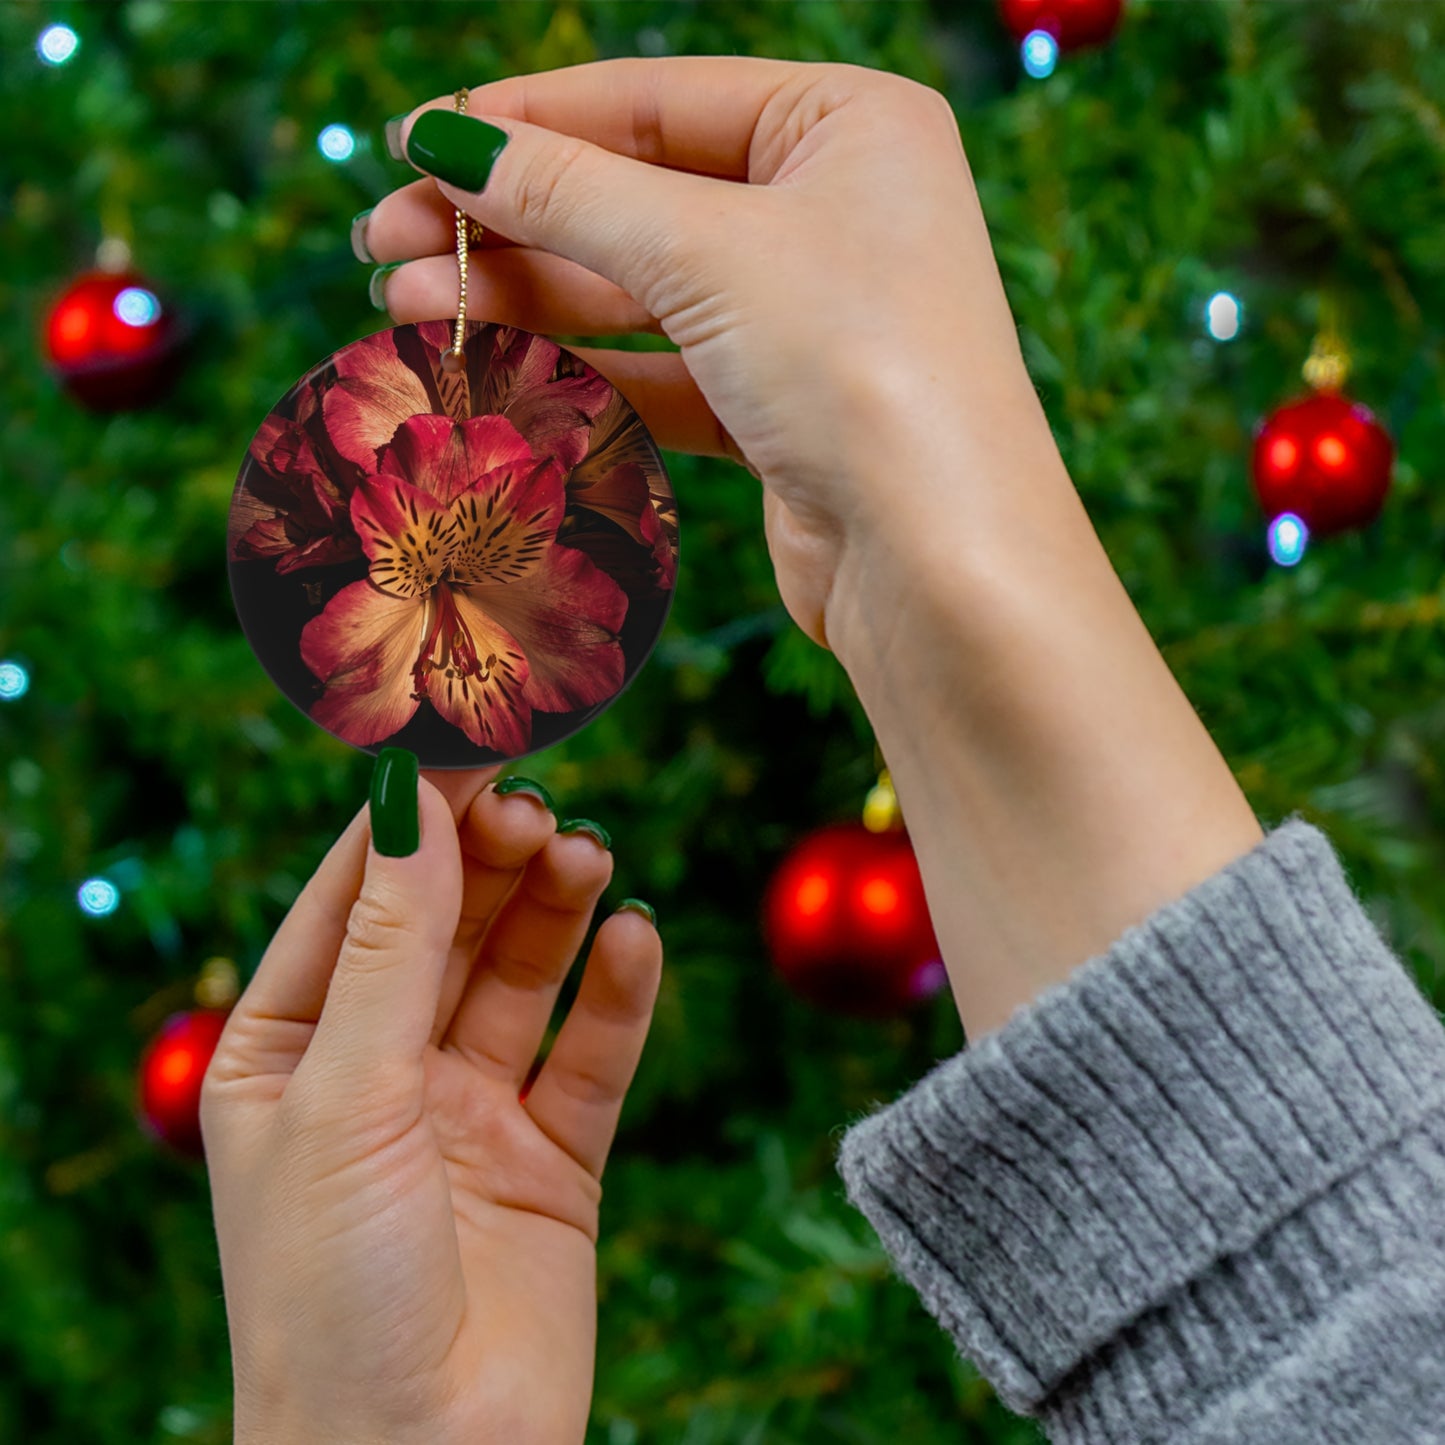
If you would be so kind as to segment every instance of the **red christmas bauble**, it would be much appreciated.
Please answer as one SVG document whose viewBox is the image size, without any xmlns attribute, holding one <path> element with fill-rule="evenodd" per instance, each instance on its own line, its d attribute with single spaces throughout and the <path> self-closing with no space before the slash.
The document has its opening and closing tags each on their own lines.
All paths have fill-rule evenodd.
<svg viewBox="0 0 1445 1445">
<path fill-rule="evenodd" d="M 95 410 L 117 410 L 142 406 L 156 400 L 173 379 L 179 352 L 179 330 L 176 318 L 145 279 L 132 272 L 95 271 L 81 276 L 64 291 L 50 311 L 45 324 L 45 355 L 72 395 Z"/>
<path fill-rule="evenodd" d="M 1326 535 L 1368 525 L 1379 514 L 1389 488 L 1394 452 L 1392 439 L 1367 408 L 1333 392 L 1318 392 L 1279 407 L 1258 427 L 1252 452 L 1252 476 L 1256 496 L 1269 519 L 1288 511 L 1298 515 L 1313 535 Z"/>
<path fill-rule="evenodd" d="M 1115 31 L 1122 13 L 1124 0 L 999 0 L 999 12 L 1004 24 L 1019 43 L 1036 30 L 1042 30 L 1052 35 L 1062 51 L 1067 51 L 1107 41 Z"/>
<path fill-rule="evenodd" d="M 144 1052 L 139 1067 L 139 1112 L 142 1123 L 156 1136 L 180 1152 L 197 1157 L 204 1155 L 199 1116 L 201 1086 L 229 1014 L 229 1010 L 202 1009 L 171 1015 Z"/>
<path fill-rule="evenodd" d="M 822 828 L 803 839 L 783 861 L 770 882 L 763 904 L 763 929 L 776 970 L 795 993 L 830 1010 L 861 1017 L 899 1013 L 936 993 L 946 982 L 915 856 L 905 831 L 871 832 L 860 823 L 839 823 Z"/>
</svg>

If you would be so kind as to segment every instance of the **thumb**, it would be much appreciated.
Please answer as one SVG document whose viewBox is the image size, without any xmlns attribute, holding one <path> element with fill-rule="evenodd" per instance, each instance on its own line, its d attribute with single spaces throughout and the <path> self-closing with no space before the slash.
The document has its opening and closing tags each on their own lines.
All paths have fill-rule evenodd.
<svg viewBox="0 0 1445 1445">
<path fill-rule="evenodd" d="M 324 1004 L 301 1068 L 316 1071 L 332 1085 L 341 1080 L 355 1087 L 408 1077 L 408 1070 L 418 1067 L 434 1026 L 447 959 L 456 934 L 462 901 L 462 867 L 459 842 L 451 806 L 442 792 L 418 774 L 418 757 L 403 748 L 384 748 L 378 756 L 371 789 L 370 824 L 363 885 L 351 910 Z"/>
<path fill-rule="evenodd" d="M 454 206 L 510 239 L 574 261 L 623 288 L 655 315 L 674 314 L 691 298 L 674 294 L 688 262 L 695 262 L 707 236 L 699 229 L 698 217 L 714 217 L 721 206 L 735 207 L 747 201 L 747 187 L 649 164 L 512 117 L 482 118 L 437 106 L 422 110 L 401 129 L 403 158 L 438 181 L 440 190 Z M 663 283 L 670 289 L 665 302 L 657 298 Z"/>
</svg>

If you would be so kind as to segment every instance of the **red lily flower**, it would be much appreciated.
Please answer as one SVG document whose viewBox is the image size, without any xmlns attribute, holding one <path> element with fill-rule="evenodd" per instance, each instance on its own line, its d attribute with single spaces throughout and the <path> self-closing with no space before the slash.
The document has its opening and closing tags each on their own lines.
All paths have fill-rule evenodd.
<svg viewBox="0 0 1445 1445">
<path fill-rule="evenodd" d="M 667 492 L 652 492 L 648 478 L 661 475 L 653 446 L 641 422 L 626 400 L 614 390 L 612 398 L 592 424 L 587 454 L 567 476 L 568 505 L 595 512 L 619 526 L 650 555 L 652 588 L 662 591 L 672 590 L 676 579 L 678 526 L 675 500 Z M 564 538 L 615 576 L 619 550 L 605 534 L 580 532 L 575 538 L 564 532 Z"/>
<path fill-rule="evenodd" d="M 562 350 L 547 338 L 511 328 L 489 327 L 492 345 L 468 343 L 466 370 L 446 373 L 440 360 L 453 341 L 450 322 L 433 321 L 381 332 L 357 342 L 338 355 L 335 382 L 323 402 L 327 431 L 338 452 L 368 473 L 375 472 L 378 455 L 406 419 L 419 414 L 439 414 L 459 420 L 490 414 L 505 416 L 528 442 L 535 456 L 555 459 L 565 469 L 574 466 L 586 451 L 591 422 L 613 395 L 613 388 L 601 375 L 555 377 Z"/>
<path fill-rule="evenodd" d="M 362 549 L 350 523 L 348 499 L 355 477 L 345 478 L 350 469 L 329 453 L 320 425 L 320 391 L 314 379 L 302 393 L 293 418 L 272 413 L 265 419 L 249 446 L 249 460 L 233 504 L 228 527 L 229 554 L 237 560 L 276 559 L 276 572 L 285 573 L 306 567 L 345 562 L 359 557 Z"/>
<path fill-rule="evenodd" d="M 464 421 L 420 413 L 404 419 L 350 499 L 350 518 L 370 564 L 368 577 L 342 588 L 301 632 L 301 657 L 327 688 L 310 713 L 317 722 L 356 745 L 372 745 L 401 730 L 425 700 L 481 747 L 516 756 L 530 747 L 532 710 L 567 712 L 607 701 L 622 688 L 625 661 L 617 638 L 629 605 L 624 591 L 585 556 L 556 539 L 566 506 L 562 465 L 552 456 L 537 457 L 515 425 L 497 414 Z"/>
</svg>

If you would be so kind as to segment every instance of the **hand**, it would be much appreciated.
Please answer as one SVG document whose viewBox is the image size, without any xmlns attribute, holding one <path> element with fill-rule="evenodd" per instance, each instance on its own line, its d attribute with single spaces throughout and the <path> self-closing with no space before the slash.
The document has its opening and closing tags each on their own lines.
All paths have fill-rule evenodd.
<svg viewBox="0 0 1445 1445">
<path fill-rule="evenodd" d="M 365 808 L 354 817 L 295 902 L 229 1019 L 205 1079 L 200 1109 L 232 1342 L 238 1445 L 506 1442 L 510 1445 L 581 1445 L 589 1412 L 595 1344 L 595 1251 L 602 1174 L 625 1093 L 640 1057 L 660 977 L 661 941 L 645 916 L 618 912 L 600 926 L 573 1006 L 532 1088 L 520 1099 L 557 995 L 612 870 L 612 855 L 586 833 L 557 834 L 554 816 L 536 799 L 486 788 L 490 772 L 419 779 L 420 847 L 406 858 L 376 853 Z"/>
<path fill-rule="evenodd" d="M 856 592 L 833 584 L 848 551 L 892 534 L 906 548 L 941 515 L 966 517 L 971 506 L 988 506 L 985 452 L 1061 465 L 1023 360 L 952 110 L 938 92 L 895 75 L 852 66 L 727 57 L 612 60 L 498 81 L 472 90 L 467 115 L 492 121 L 510 135 L 480 193 L 428 178 L 383 197 L 365 224 L 364 244 L 377 261 L 411 260 L 385 277 L 386 308 L 401 323 L 456 315 L 455 205 L 493 232 L 470 266 L 469 314 L 535 331 L 598 336 L 632 332 L 666 333 L 681 353 L 578 349 L 630 399 L 662 447 L 742 459 L 763 481 L 766 534 L 782 598 L 798 625 L 823 646 L 850 625 Z M 496 136 L 475 119 L 447 116 L 457 146 L 485 159 Z M 947 466 L 911 445 L 946 422 Z M 1011 487 L 994 506 L 1018 509 Z M 452 111 L 450 96 L 421 108 Z M 421 110 L 399 127 L 407 141 Z"/>
<path fill-rule="evenodd" d="M 846 668 L 890 766 L 965 1029 L 975 1038 L 1145 917 L 1254 845 L 1260 829 L 1222 757 L 1164 663 L 1091 528 L 1028 375 L 954 117 L 942 95 L 908 80 L 869 69 L 734 57 L 616 60 L 503 80 L 471 91 L 467 116 L 425 116 L 449 141 L 411 147 L 420 113 L 396 126 L 396 138 L 431 177 L 390 194 L 373 209 L 363 237 L 377 261 L 409 261 L 386 277 L 385 303 L 399 322 L 455 315 L 454 206 L 497 234 L 471 257 L 470 314 L 546 334 L 665 333 L 680 352 L 582 351 L 634 404 L 661 446 L 743 459 L 763 481 L 766 535 L 782 598 L 794 620 Z M 470 189 L 441 177 L 444 150 L 468 163 Z M 481 184 L 497 138 L 481 118 L 509 136 Z M 450 95 L 421 108 L 450 112 Z"/>
</svg>

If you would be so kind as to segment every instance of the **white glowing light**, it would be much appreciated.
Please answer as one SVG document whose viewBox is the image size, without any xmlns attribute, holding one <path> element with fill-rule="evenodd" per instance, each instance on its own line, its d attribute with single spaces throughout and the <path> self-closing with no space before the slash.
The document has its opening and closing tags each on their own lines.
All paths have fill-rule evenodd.
<svg viewBox="0 0 1445 1445">
<path fill-rule="evenodd" d="M 1024 69 L 1031 77 L 1041 79 L 1053 74 L 1059 55 L 1058 41 L 1046 30 L 1036 30 L 1029 33 L 1022 43 L 1021 56 Z"/>
<path fill-rule="evenodd" d="M 106 878 L 96 877 L 84 881 L 77 894 L 79 904 L 82 910 L 89 915 L 97 917 L 104 917 L 115 911 L 119 904 L 120 894 L 116 886 Z"/>
<path fill-rule="evenodd" d="M 347 126 L 334 124 L 324 128 L 319 135 L 317 144 L 321 152 L 328 160 L 339 163 L 348 160 L 354 153 L 356 146 L 355 136 Z"/>
<path fill-rule="evenodd" d="M 1241 328 L 1243 316 L 1242 304 L 1230 293 L 1221 291 L 1210 298 L 1205 309 L 1205 322 L 1207 331 L 1216 341 L 1228 341 L 1237 336 Z"/>
<path fill-rule="evenodd" d="M 143 327 L 151 324 L 158 319 L 161 313 L 161 306 L 157 297 L 147 289 L 136 287 L 127 287 L 117 295 L 113 304 L 114 313 L 123 323 L 135 327 Z"/>
<path fill-rule="evenodd" d="M 53 66 L 63 65 L 73 57 L 79 47 L 79 39 L 75 31 L 63 24 L 55 24 L 48 27 L 42 32 L 37 41 L 36 47 L 39 57 L 46 63 Z"/>
<path fill-rule="evenodd" d="M 1308 528 L 1302 519 L 1293 513 L 1285 512 L 1276 517 L 1270 524 L 1268 532 L 1268 547 L 1272 559 L 1281 566 L 1294 566 L 1300 561 L 1304 554 L 1309 538 Z"/>
<path fill-rule="evenodd" d="M 28 690 L 30 682 L 28 671 L 21 664 L 8 660 L 0 663 L 0 701 L 14 701 L 23 696 Z"/>
</svg>

